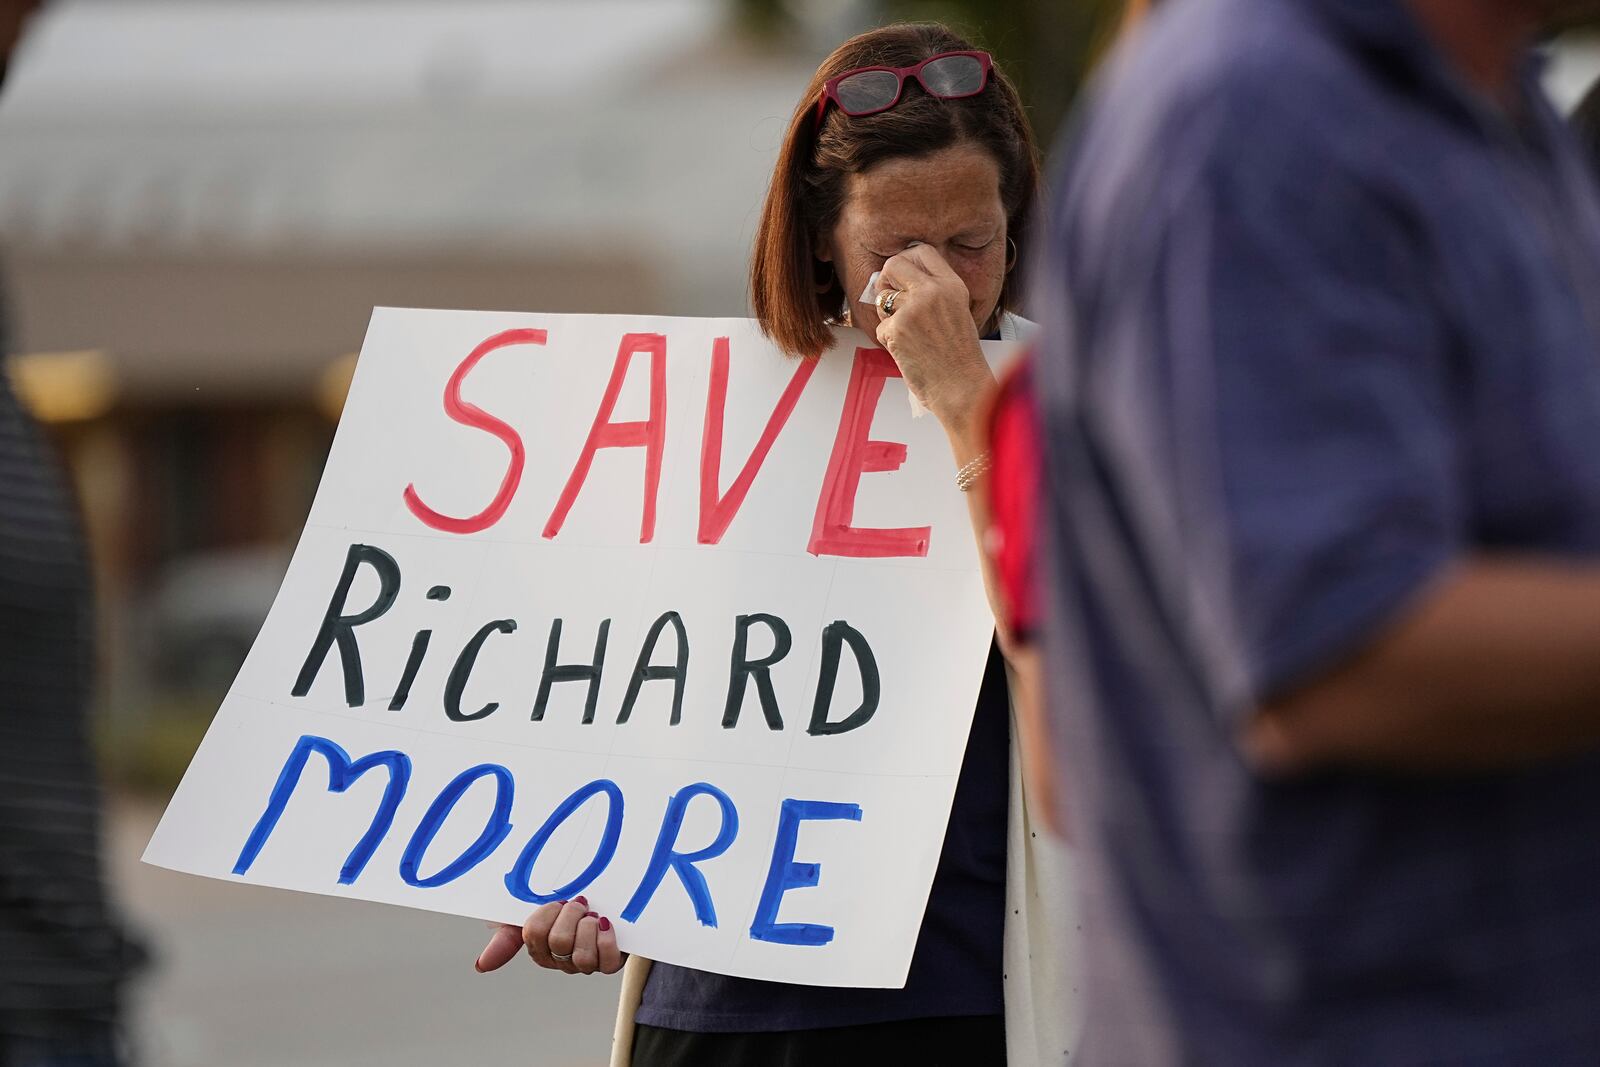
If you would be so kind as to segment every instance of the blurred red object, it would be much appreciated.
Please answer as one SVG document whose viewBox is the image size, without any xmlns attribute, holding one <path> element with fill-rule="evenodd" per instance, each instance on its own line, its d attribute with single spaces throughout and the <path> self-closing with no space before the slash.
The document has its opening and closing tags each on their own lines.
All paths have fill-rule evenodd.
<svg viewBox="0 0 1600 1067">
<path fill-rule="evenodd" d="M 990 414 L 990 449 L 992 465 L 988 481 L 990 525 L 985 542 L 994 564 L 1008 629 L 1018 642 L 1030 641 L 1038 625 L 1038 600 L 1035 586 L 1037 494 L 1040 481 L 1040 438 L 1033 397 L 1031 353 L 1025 353 L 1002 375 Z"/>
</svg>

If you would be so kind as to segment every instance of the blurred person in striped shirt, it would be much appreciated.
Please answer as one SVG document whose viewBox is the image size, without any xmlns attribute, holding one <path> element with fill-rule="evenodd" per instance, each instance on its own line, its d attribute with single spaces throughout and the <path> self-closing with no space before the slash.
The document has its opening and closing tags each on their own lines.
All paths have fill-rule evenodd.
<svg viewBox="0 0 1600 1067">
<path fill-rule="evenodd" d="M 85 549 L 76 509 L 57 459 L 18 400 L 5 373 L 0 373 L 0 1067 L 113 1067 L 124 1062 L 118 1035 L 120 988 L 137 954 L 107 910 L 99 855 L 100 801 L 88 729 L 93 656 L 91 591 Z M 7 61 L 36 2 L 0 2 L 0 62 Z"/>
</svg>

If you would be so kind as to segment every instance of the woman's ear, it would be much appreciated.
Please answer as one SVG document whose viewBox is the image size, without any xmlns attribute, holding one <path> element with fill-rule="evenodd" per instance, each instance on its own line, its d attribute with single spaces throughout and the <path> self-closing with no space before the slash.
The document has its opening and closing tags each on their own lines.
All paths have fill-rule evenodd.
<svg viewBox="0 0 1600 1067">
<path fill-rule="evenodd" d="M 814 253 L 814 258 L 822 262 L 831 263 L 834 259 L 834 251 L 830 234 L 819 234 L 813 239 Z"/>
</svg>

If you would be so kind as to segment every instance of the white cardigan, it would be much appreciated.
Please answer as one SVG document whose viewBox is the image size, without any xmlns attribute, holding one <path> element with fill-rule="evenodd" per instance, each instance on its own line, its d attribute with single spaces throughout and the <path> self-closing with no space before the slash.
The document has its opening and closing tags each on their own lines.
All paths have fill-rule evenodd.
<svg viewBox="0 0 1600 1067">
<path fill-rule="evenodd" d="M 1072 963 L 1077 959 L 1077 904 L 1071 888 L 1069 851 L 1032 813 L 1023 778 L 1014 710 L 1010 738 L 1006 905 L 1003 957 L 1007 1067 L 1059 1067 L 1069 1061 L 1081 1024 Z M 610 1063 L 612 1067 L 630 1067 L 634 1022 L 652 961 L 635 954 L 625 964 Z M 1015 340 L 1032 333 L 1033 323 L 1007 312 L 1000 323 L 1001 340 Z"/>
</svg>

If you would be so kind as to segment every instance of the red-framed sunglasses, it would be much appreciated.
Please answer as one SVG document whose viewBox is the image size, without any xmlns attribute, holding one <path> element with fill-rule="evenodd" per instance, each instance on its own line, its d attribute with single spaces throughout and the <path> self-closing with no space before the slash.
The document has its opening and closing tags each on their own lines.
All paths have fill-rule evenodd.
<svg viewBox="0 0 1600 1067">
<path fill-rule="evenodd" d="M 865 67 L 848 71 L 825 82 L 818 102 L 815 124 L 819 129 L 829 101 L 833 100 L 844 114 L 859 117 L 888 110 L 900 101 L 906 77 L 914 77 L 929 95 L 943 99 L 957 99 L 978 95 L 986 87 L 992 67 L 992 57 L 984 51 L 957 51 L 938 54 L 911 66 L 898 68 L 882 66 Z"/>
</svg>

